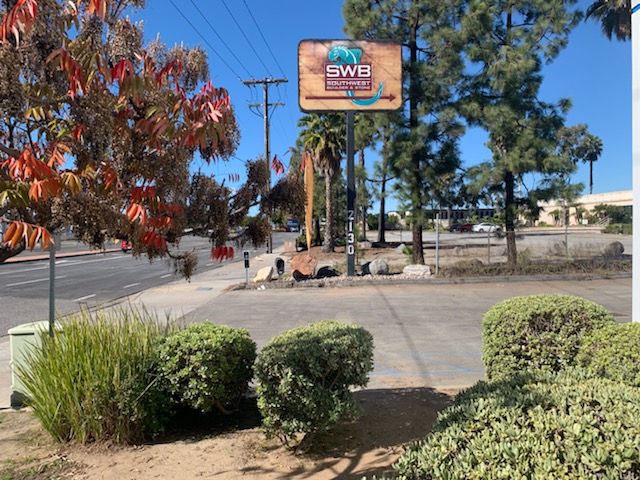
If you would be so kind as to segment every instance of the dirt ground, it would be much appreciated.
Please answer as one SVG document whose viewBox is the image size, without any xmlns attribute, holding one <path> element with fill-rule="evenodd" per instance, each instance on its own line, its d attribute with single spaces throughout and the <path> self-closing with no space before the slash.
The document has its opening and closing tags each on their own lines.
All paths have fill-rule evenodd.
<svg viewBox="0 0 640 480">
<path fill-rule="evenodd" d="M 156 443 L 125 447 L 98 445 L 88 446 L 61 445 L 53 443 L 30 411 L 8 411 L 0 413 L 0 480 L 109 479 L 128 480 L 217 478 L 221 480 L 240 479 L 354 479 L 391 472 L 390 466 L 403 451 L 403 446 L 426 435 L 439 412 L 450 403 L 454 391 L 438 391 L 428 388 L 386 390 L 362 390 L 355 393 L 359 411 L 356 417 L 337 426 L 327 435 L 317 439 L 315 446 L 307 453 L 297 456 L 274 440 L 267 440 L 259 427 L 259 418 L 254 406 L 249 405 L 241 418 L 221 423 L 207 419 L 191 419 L 173 428 Z"/>
</svg>

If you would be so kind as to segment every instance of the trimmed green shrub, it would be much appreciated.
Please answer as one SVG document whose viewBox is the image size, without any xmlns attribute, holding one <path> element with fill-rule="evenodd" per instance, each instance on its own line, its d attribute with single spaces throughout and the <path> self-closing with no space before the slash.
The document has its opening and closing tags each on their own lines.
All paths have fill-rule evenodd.
<svg viewBox="0 0 640 480">
<path fill-rule="evenodd" d="M 608 234 L 615 234 L 632 235 L 632 224 L 628 223 L 629 224 L 622 224 L 617 223 L 613 224 L 610 224 L 605 227 L 602 232 Z"/>
<path fill-rule="evenodd" d="M 173 329 L 171 322 L 161 325 L 147 311 L 120 310 L 92 314 L 84 311 L 73 317 L 60 321 L 61 331 L 50 337 L 45 332 L 42 337 L 42 348 L 34 348 L 25 358 L 25 368 L 17 372 L 27 390 L 26 402 L 47 431 L 58 441 L 86 443 L 107 440 L 117 443 L 133 443 L 143 441 L 161 432 L 168 418 L 167 400 L 161 391 L 152 372 L 156 359 L 158 341 Z"/>
<path fill-rule="evenodd" d="M 246 393 L 252 377 L 252 368 L 256 353 L 256 345 L 250 338 L 247 330 L 217 325 L 207 321 L 203 323 L 191 324 L 163 340 L 160 346 L 158 369 L 164 388 L 177 403 L 205 413 L 209 412 L 215 407 L 228 414 L 227 406 L 235 407 Z"/>
<path fill-rule="evenodd" d="M 586 338 L 579 351 L 577 359 L 578 363 L 592 374 L 623 382 L 631 386 L 640 387 L 640 323 L 626 323 L 617 325 L 609 325 L 593 332 Z"/>
<path fill-rule="evenodd" d="M 566 371 L 554 376 L 542 377 L 538 380 L 516 377 L 503 382 L 488 383 L 482 382 L 456 396 L 453 405 L 441 413 L 432 431 L 424 440 L 410 445 L 393 466 L 401 479 L 555 479 L 640 478 L 640 390 L 602 378 L 588 378 L 573 371 Z"/>
<path fill-rule="evenodd" d="M 584 336 L 594 330 L 603 326 L 615 323 L 613 316 L 600 305 L 582 298 L 572 296 L 555 294 L 513 297 L 497 304 L 486 313 L 483 319 L 483 360 L 486 370 L 486 375 L 489 380 L 501 379 L 518 374 L 538 371 L 547 372 L 555 372 L 575 364 L 575 358 Z"/>
<path fill-rule="evenodd" d="M 306 435 L 305 442 L 310 445 L 314 434 L 324 431 L 337 423 L 344 415 L 355 411 L 355 402 L 350 390 L 351 386 L 366 387 L 369 372 L 373 369 L 373 336 L 361 326 L 330 321 L 324 321 L 288 331 L 272 339 L 259 353 L 255 366 L 257 384 L 258 406 L 263 416 L 263 426 L 268 437 L 274 435 L 287 445 L 296 440 L 298 432 Z"/>
</svg>

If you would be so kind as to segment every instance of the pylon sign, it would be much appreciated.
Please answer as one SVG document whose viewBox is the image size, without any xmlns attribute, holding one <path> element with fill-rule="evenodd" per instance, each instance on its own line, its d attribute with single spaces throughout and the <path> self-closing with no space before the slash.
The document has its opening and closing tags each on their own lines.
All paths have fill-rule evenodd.
<svg viewBox="0 0 640 480">
<path fill-rule="evenodd" d="M 298 45 L 299 106 L 304 112 L 337 111 L 387 111 L 399 109 L 402 105 L 402 48 L 400 43 L 388 41 L 342 40 L 303 40 Z"/>
</svg>

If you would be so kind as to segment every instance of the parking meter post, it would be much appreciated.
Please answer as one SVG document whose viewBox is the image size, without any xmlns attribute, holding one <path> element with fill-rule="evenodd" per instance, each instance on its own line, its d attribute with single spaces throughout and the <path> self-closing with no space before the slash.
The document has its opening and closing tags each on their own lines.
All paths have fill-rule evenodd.
<svg viewBox="0 0 640 480">
<path fill-rule="evenodd" d="M 277 273 L 280 277 L 284 274 L 285 266 L 284 260 L 280 257 L 275 258 L 275 264 Z"/>
<path fill-rule="evenodd" d="M 244 264 L 245 271 L 246 283 L 248 283 L 248 275 L 250 263 L 249 262 L 249 252 L 245 252 L 247 251 L 243 252 Z"/>
</svg>

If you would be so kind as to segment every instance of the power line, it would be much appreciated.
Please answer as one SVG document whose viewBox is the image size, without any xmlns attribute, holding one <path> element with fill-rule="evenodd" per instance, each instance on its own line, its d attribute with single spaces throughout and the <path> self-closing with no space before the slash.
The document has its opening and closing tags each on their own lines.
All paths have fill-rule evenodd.
<svg viewBox="0 0 640 480">
<path fill-rule="evenodd" d="M 213 32 L 218 38 L 222 44 L 226 47 L 233 57 L 247 74 L 248 76 L 252 77 L 251 73 L 247 69 L 241 61 L 227 44 L 221 36 L 216 30 L 194 1 L 195 0 L 190 0 L 192 4 L 196 9 L 200 15 L 205 21 Z"/>
<path fill-rule="evenodd" d="M 203 41 L 211 50 L 235 76 L 239 79 L 241 79 L 241 77 L 224 59 L 207 40 L 192 23 L 178 7 L 173 0 L 170 0 L 170 2 L 180 14 L 183 18 L 200 37 Z"/>
<path fill-rule="evenodd" d="M 255 49 L 253 45 L 247 36 L 239 23 L 227 5 L 225 0 L 221 0 L 223 4 L 243 36 L 258 59 L 269 75 L 269 76 L 273 77 L 273 76 L 263 61 L 261 57 Z"/>
<path fill-rule="evenodd" d="M 243 2 L 261 37 L 275 62 L 283 77 L 287 77 L 284 72 L 273 52 L 270 46 L 262 32 L 256 20 L 248 6 L 245 0 Z"/>
</svg>

